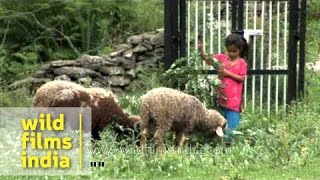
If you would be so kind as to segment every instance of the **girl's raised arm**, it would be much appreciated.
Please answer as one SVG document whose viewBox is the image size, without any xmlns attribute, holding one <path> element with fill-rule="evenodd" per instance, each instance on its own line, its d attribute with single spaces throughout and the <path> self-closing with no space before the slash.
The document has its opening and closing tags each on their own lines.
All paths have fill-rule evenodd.
<svg viewBox="0 0 320 180">
<path fill-rule="evenodd" d="M 200 56 L 208 65 L 212 65 L 212 63 L 210 61 L 207 53 L 205 53 L 204 49 L 203 44 L 200 37 L 198 39 L 198 50 L 200 54 Z"/>
</svg>

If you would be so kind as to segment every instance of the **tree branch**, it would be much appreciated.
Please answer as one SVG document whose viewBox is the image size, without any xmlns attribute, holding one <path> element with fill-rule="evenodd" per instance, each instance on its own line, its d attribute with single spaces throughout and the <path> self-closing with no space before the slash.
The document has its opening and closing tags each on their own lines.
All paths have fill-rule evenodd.
<svg viewBox="0 0 320 180">
<path fill-rule="evenodd" d="M 6 41 L 7 37 L 7 36 L 9 29 L 11 21 L 10 19 L 7 24 L 7 26 L 3 36 L 2 42 L 0 48 L 2 49 Z"/>
<path fill-rule="evenodd" d="M 37 24 L 44 29 L 50 32 L 50 31 L 54 31 L 58 33 L 65 38 L 65 39 L 68 43 L 69 45 L 78 56 L 80 55 L 80 52 L 78 50 L 73 44 L 69 36 L 67 36 L 63 33 L 55 28 L 53 29 L 47 27 L 40 22 L 35 15 L 36 14 L 31 13 L 30 14 L 34 19 Z"/>
<path fill-rule="evenodd" d="M 40 9 L 29 12 L 26 12 L 16 13 L 12 15 L 2 16 L 1 15 L 0 20 L 3 19 L 10 18 L 14 18 L 22 16 L 23 17 L 32 13 L 36 13 L 41 11 L 50 9 L 57 6 L 68 3 L 68 1 L 66 1 L 68 0 L 61 2 L 48 7 L 40 8 Z"/>
</svg>

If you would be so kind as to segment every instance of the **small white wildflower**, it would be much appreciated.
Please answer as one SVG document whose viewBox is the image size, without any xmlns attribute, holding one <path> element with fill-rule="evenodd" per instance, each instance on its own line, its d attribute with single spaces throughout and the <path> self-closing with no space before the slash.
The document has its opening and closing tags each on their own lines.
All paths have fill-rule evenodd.
<svg viewBox="0 0 320 180">
<path fill-rule="evenodd" d="M 217 86 L 221 84 L 221 80 L 217 78 L 213 80 L 213 84 L 216 86 Z"/>
</svg>

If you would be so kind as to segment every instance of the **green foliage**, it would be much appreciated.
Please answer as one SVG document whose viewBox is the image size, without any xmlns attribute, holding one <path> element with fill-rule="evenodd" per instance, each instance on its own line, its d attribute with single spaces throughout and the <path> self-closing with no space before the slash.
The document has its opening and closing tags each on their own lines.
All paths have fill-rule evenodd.
<svg viewBox="0 0 320 180">
<path fill-rule="evenodd" d="M 0 74 L 0 86 L 1 86 L 3 90 L 5 86 L 6 85 L 10 82 L 15 81 L 13 80 L 24 78 L 28 75 L 36 70 L 38 66 L 35 64 L 36 54 L 32 52 L 27 52 L 19 53 L 21 52 L 13 53 L 11 54 L 4 49 L 0 49 L 0 67 L 1 65 Z M 23 71 L 20 70 L 23 69 Z"/>
<path fill-rule="evenodd" d="M 210 76 L 199 69 L 203 66 L 203 62 L 200 57 L 198 51 L 195 51 L 191 53 L 190 57 L 177 59 L 172 65 L 164 74 L 163 82 L 166 87 L 170 87 L 174 88 L 179 89 L 189 94 L 193 95 L 197 97 L 209 107 L 215 107 L 216 105 L 212 97 L 216 98 L 218 95 L 217 89 L 220 83 L 220 80 L 213 76 Z"/>
<path fill-rule="evenodd" d="M 30 107 L 32 103 L 32 97 L 31 97 L 26 94 L 31 94 L 25 89 L 21 89 L 18 91 L 11 92 L 5 91 L 0 91 L 0 99 L 1 99 L 0 103 L 0 107 Z"/>
<path fill-rule="evenodd" d="M 89 176 L 83 176 L 79 177 L 71 176 L 62 176 L 63 179 L 150 179 L 169 179 L 175 178 L 180 179 L 232 179 L 314 179 L 319 177 L 320 135 L 320 102 L 316 100 L 319 98 L 319 86 L 320 80 L 319 75 L 307 76 L 310 85 L 308 87 L 309 93 L 302 102 L 297 102 L 288 108 L 287 114 L 273 114 L 269 117 L 262 114 L 253 113 L 249 111 L 242 113 L 240 128 L 236 134 L 236 143 L 229 147 L 218 143 L 213 146 L 206 142 L 190 143 L 179 151 L 175 150 L 173 146 L 172 136 L 168 135 L 165 139 L 168 150 L 161 154 L 157 153 L 151 148 L 144 155 L 135 144 L 137 137 L 133 136 L 122 139 L 110 128 L 106 128 L 102 133 L 102 140 L 94 142 L 93 160 L 98 162 L 102 161 L 108 166 L 93 169 L 93 174 Z M 21 94 L 5 92 L 0 92 L 1 106 L 23 106 L 31 104 L 31 97 L 26 96 L 22 91 Z M 120 105 L 125 108 L 131 113 L 138 114 L 140 103 L 140 93 L 136 94 L 119 97 Z M 31 179 L 24 176 L 18 177 L 9 176 L 1 179 Z M 48 177 L 47 179 L 55 179 L 58 177 Z M 41 179 L 41 177 L 31 177 L 34 179 Z M 213 139 L 207 139 L 208 142 Z"/>
<path fill-rule="evenodd" d="M 319 23 L 320 13 L 318 9 L 320 5 L 320 1 L 316 0 L 310 0 L 308 1 L 307 2 L 307 14 L 306 41 L 306 48 L 307 46 L 306 55 L 306 60 L 310 62 L 312 62 L 317 60 L 320 58 L 318 57 L 320 50 L 320 30 Z"/>
<path fill-rule="evenodd" d="M 22 75 L 12 76 L 18 72 L 25 74 L 32 72 L 28 66 L 34 66 L 39 63 L 60 59 L 75 59 L 85 53 L 94 54 L 111 52 L 114 44 L 122 43 L 130 35 L 154 30 L 163 26 L 162 18 L 158 18 L 163 15 L 163 3 L 158 1 L 129 1 L 107 0 L 49 0 L 27 1 L 11 0 L 13 1 L 0 1 L 0 35 L 1 39 L 0 50 L 1 63 L 5 68 L 1 70 L 1 84 L 7 85 L 13 81 L 22 77 Z M 18 63 L 23 64 L 23 69 Z M 14 70 L 9 70 L 10 66 Z"/>
<path fill-rule="evenodd" d="M 307 49 L 306 52 L 306 61 L 313 62 L 317 60 L 319 60 L 320 44 L 320 30 L 319 23 L 318 19 L 311 19 L 307 21 L 308 25 L 307 25 L 306 44 Z M 320 18 L 320 13 L 319 16 Z"/>
<path fill-rule="evenodd" d="M 164 3 L 163 1 L 155 0 L 139 0 L 134 4 L 135 18 L 136 24 L 135 22 L 132 26 L 132 32 L 144 32 L 153 31 L 156 29 L 163 28 L 164 24 L 163 20 L 164 14 Z"/>
<path fill-rule="evenodd" d="M 320 17 L 320 14 L 317 7 L 319 7 L 320 6 L 320 2 L 316 0 L 309 0 L 307 3 L 307 13 L 308 19 L 315 19 Z"/>
<path fill-rule="evenodd" d="M 126 111 L 127 112 L 131 114 L 136 114 L 136 115 L 140 113 L 141 96 L 133 95 L 127 95 L 119 97 L 119 102 L 121 107 L 125 109 Z"/>
<path fill-rule="evenodd" d="M 133 82 L 125 89 L 128 94 L 130 94 L 141 95 L 150 90 L 154 88 L 160 87 L 164 85 L 162 81 L 163 71 L 164 70 L 160 67 L 161 68 L 138 68 L 136 71 L 137 75 L 137 79 Z"/>
</svg>

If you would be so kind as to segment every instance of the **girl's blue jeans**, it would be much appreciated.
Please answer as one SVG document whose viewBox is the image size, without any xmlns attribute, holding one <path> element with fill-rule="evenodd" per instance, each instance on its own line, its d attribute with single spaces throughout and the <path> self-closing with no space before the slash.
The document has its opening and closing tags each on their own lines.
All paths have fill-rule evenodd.
<svg viewBox="0 0 320 180">
<path fill-rule="evenodd" d="M 234 141 L 234 139 L 233 130 L 237 129 L 240 123 L 240 112 L 234 111 L 226 108 L 222 108 L 222 112 L 227 121 L 227 127 L 225 131 L 226 136 L 226 140 L 229 141 Z"/>
</svg>

